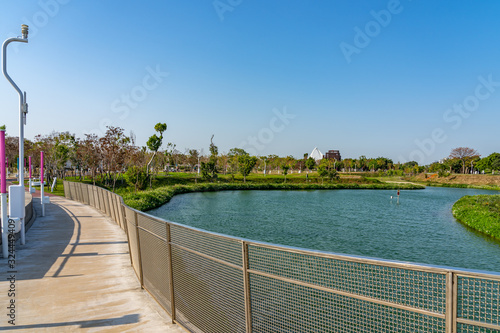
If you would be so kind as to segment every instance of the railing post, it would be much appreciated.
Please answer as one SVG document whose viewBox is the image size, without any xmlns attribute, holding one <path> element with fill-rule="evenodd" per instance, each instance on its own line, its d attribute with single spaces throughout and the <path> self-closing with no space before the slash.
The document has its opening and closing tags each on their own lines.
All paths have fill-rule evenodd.
<svg viewBox="0 0 500 333">
<path fill-rule="evenodd" d="M 83 190 L 81 184 L 82 183 L 76 183 L 80 185 L 78 185 L 78 190 L 79 202 L 85 204 L 83 196 Z"/>
<path fill-rule="evenodd" d="M 170 295 L 171 313 L 172 323 L 175 323 L 176 319 L 175 300 L 174 292 L 173 271 L 172 251 L 171 240 L 171 234 L 170 223 L 166 223 L 166 234 L 168 253 L 168 258 L 167 258 L 169 270 L 169 275 L 168 279 L 169 283 Z"/>
<path fill-rule="evenodd" d="M 446 273 L 446 299 L 445 322 L 445 333 L 456 333 L 456 275 L 450 271 Z"/>
<path fill-rule="evenodd" d="M 244 299 L 245 305 L 245 312 L 246 332 L 248 333 L 252 332 L 251 304 L 250 293 L 250 286 L 248 270 L 249 266 L 248 253 L 248 245 L 246 241 L 242 241 L 242 248 L 243 270 Z"/>
<path fill-rule="evenodd" d="M 457 305 L 458 289 L 458 277 L 456 273 L 453 273 L 453 304 L 452 327 L 452 331 L 453 333 L 457 332 L 457 315 L 458 315 L 457 311 L 458 307 Z"/>
<path fill-rule="evenodd" d="M 132 256 L 132 252 L 130 244 L 130 237 L 128 231 L 128 222 L 125 213 L 125 206 L 122 204 L 120 204 L 123 214 L 124 230 L 127 237 L 127 243 L 129 251 L 129 255 L 131 264 L 133 266 Z"/>
<path fill-rule="evenodd" d="M 144 289 L 143 270 L 142 263 L 141 247 L 140 245 L 139 228 L 138 223 L 137 212 L 134 212 L 134 221 L 136 232 L 136 238 L 138 250 L 139 270 L 141 289 Z"/>
</svg>

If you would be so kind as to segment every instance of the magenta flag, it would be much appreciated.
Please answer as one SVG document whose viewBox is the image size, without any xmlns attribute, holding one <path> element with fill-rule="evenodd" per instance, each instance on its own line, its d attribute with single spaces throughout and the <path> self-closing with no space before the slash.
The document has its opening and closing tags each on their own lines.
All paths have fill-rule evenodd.
<svg viewBox="0 0 500 333">
<path fill-rule="evenodd" d="M 0 192 L 3 193 L 7 193 L 6 186 L 6 167 L 5 146 L 5 132 L 4 130 L 0 130 L 0 170 L 1 174 L 0 179 L 1 183 L 0 188 Z"/>
<path fill-rule="evenodd" d="M 41 160 L 40 165 L 41 170 L 41 174 L 40 178 L 41 184 L 43 187 L 44 177 L 44 153 L 42 150 L 40 153 Z"/>
</svg>

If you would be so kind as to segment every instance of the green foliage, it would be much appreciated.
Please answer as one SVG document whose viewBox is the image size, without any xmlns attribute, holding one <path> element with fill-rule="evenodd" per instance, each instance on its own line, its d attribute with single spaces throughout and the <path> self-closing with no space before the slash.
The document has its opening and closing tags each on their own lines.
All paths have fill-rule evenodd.
<svg viewBox="0 0 500 333">
<path fill-rule="evenodd" d="M 288 171 L 290 168 L 291 167 L 287 164 L 282 164 L 281 167 L 283 174 L 285 177 L 284 182 L 286 182 L 286 177 L 288 173 Z"/>
<path fill-rule="evenodd" d="M 166 123 L 157 123 L 154 127 L 155 131 L 160 133 L 159 137 L 155 134 L 154 134 L 149 138 L 146 144 L 148 148 L 149 149 L 154 152 L 157 152 L 160 148 L 162 144 L 163 136 L 163 132 L 165 132 L 167 128 L 167 127 Z"/>
<path fill-rule="evenodd" d="M 162 144 L 162 139 L 155 134 L 153 134 L 148 140 L 146 144 L 149 150 L 156 152 L 158 151 Z"/>
<path fill-rule="evenodd" d="M 240 172 L 244 178 L 244 182 L 246 182 L 246 178 L 250 173 L 255 166 L 257 162 L 257 158 L 255 156 L 251 156 L 248 154 L 242 154 L 244 155 L 239 155 L 238 158 L 239 168 Z"/>
<path fill-rule="evenodd" d="M 416 161 L 410 161 L 405 163 L 404 162 L 403 167 L 405 167 L 412 168 L 419 165 L 418 164 Z"/>
<path fill-rule="evenodd" d="M 201 165 L 200 170 L 202 174 L 202 178 L 206 180 L 213 181 L 215 181 L 218 177 L 217 173 L 218 173 L 217 167 L 218 151 L 218 147 L 213 143 L 213 139 L 214 135 L 212 135 L 211 142 L 209 149 L 211 154 L 208 162 L 201 162 Z"/>
<path fill-rule="evenodd" d="M 200 170 L 202 175 L 202 178 L 205 180 L 213 181 L 217 179 L 217 170 L 216 163 L 213 161 L 209 161 L 207 162 L 201 162 Z"/>
<path fill-rule="evenodd" d="M 136 193 L 130 193 L 123 196 L 125 203 L 132 208 L 144 211 L 156 208 L 168 202 L 174 195 L 178 194 L 194 192 L 223 191 L 230 190 L 309 190 L 314 189 L 318 190 L 323 189 L 325 190 L 332 189 L 422 189 L 422 186 L 411 184 L 391 184 L 385 183 L 363 184 L 345 184 L 339 183 L 322 185 L 322 184 L 303 183 L 297 184 L 284 183 L 276 184 L 262 183 L 258 184 L 240 183 L 200 183 L 191 185 L 178 185 L 161 187 L 156 189 L 144 191 Z"/>
<path fill-rule="evenodd" d="M 328 175 L 327 165 L 324 163 L 320 163 L 317 170 L 320 177 L 324 178 L 325 177 Z"/>
<path fill-rule="evenodd" d="M 164 133 L 167 129 L 167 127 L 166 123 L 157 123 L 154 128 L 155 130 L 156 131 L 160 133 L 161 138 L 163 138 L 163 131 Z"/>
<path fill-rule="evenodd" d="M 308 169 L 309 170 L 313 170 L 316 166 L 316 161 L 311 157 L 307 158 L 307 159 L 305 163 L 305 165 Z"/>
<path fill-rule="evenodd" d="M 244 149 L 238 148 L 231 148 L 229 151 L 228 156 L 231 157 L 235 156 L 248 155 L 248 154 Z"/>
<path fill-rule="evenodd" d="M 435 162 L 430 165 L 428 169 L 429 172 L 434 172 L 445 171 L 449 169 L 449 167 L 443 163 Z"/>
<path fill-rule="evenodd" d="M 488 156 L 481 159 L 476 163 L 476 169 L 481 171 L 494 170 L 500 170 L 500 154 L 498 153 L 493 153 Z"/>
<path fill-rule="evenodd" d="M 290 166 L 286 164 L 282 164 L 281 167 L 283 174 L 284 175 L 286 176 L 288 173 L 289 168 L 290 170 Z"/>
<path fill-rule="evenodd" d="M 390 169 L 392 170 L 387 170 L 386 175 L 389 176 L 403 176 L 404 174 L 403 170 L 396 170 Z"/>
<path fill-rule="evenodd" d="M 328 177 L 330 181 L 331 181 L 339 179 L 339 176 L 336 170 L 334 169 L 329 169 L 328 172 Z"/>
<path fill-rule="evenodd" d="M 129 167 L 125 173 L 124 176 L 126 181 L 129 185 L 134 186 L 135 192 L 137 192 L 137 190 L 143 190 L 147 185 L 148 176 L 144 168 L 141 168 L 137 166 L 133 165 L 134 166 Z"/>
<path fill-rule="evenodd" d="M 214 157 L 216 158 L 218 155 L 218 147 L 213 143 L 213 139 L 214 135 L 212 135 L 211 142 L 210 147 L 209 145 L 209 150 L 211 154 L 211 158 Z"/>
<path fill-rule="evenodd" d="M 475 196 L 465 196 L 458 200 L 453 206 L 452 211 L 455 218 L 461 222 L 474 229 L 500 240 L 500 195 L 477 195 Z"/>
<path fill-rule="evenodd" d="M 334 163 L 336 163 L 331 161 L 333 160 L 327 159 L 322 159 L 318 168 L 318 173 L 322 178 L 327 177 L 331 181 L 339 179 L 339 175 L 334 167 Z"/>
<path fill-rule="evenodd" d="M 441 169 L 438 172 L 438 177 L 442 178 L 443 177 L 447 177 L 451 174 L 448 171 Z"/>
</svg>

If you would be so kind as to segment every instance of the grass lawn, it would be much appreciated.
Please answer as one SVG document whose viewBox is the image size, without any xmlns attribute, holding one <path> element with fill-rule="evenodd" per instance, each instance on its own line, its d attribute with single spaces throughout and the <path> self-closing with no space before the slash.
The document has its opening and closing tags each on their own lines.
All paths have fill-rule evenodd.
<svg viewBox="0 0 500 333">
<path fill-rule="evenodd" d="M 478 195 L 474 196 L 465 196 L 458 200 L 453 206 L 452 211 L 455 218 L 461 222 L 474 229 L 500 240 L 500 195 Z"/>
<path fill-rule="evenodd" d="M 64 193 L 63 180 L 59 179 L 57 179 L 57 182 L 53 192 L 52 193 L 50 189 L 52 184 L 48 185 L 45 186 L 44 193 L 45 194 L 49 193 L 60 196 L 64 196 Z M 29 188 L 29 184 L 27 179 L 25 182 L 25 187 L 28 188 Z M 36 186 L 35 189 L 38 191 L 40 191 L 40 186 Z"/>
</svg>

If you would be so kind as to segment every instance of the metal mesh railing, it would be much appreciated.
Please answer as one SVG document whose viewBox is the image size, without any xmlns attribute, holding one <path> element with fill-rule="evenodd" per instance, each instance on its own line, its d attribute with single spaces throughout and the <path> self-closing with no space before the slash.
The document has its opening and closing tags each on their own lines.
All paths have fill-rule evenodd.
<svg viewBox="0 0 500 333">
<path fill-rule="evenodd" d="M 126 206 L 120 196 L 98 187 L 64 181 L 66 198 L 90 204 L 112 218 L 127 234 L 132 265 L 143 287 L 171 314 L 173 320 L 188 330 L 195 332 L 438 332 L 500 332 L 500 274 L 476 272 L 332 254 L 261 243 L 213 233 L 162 220 Z"/>
</svg>

